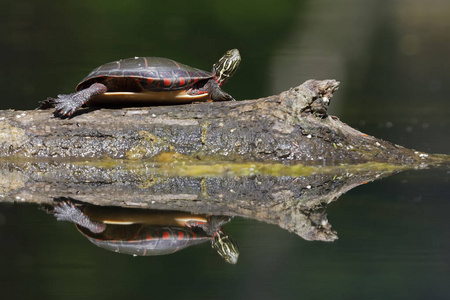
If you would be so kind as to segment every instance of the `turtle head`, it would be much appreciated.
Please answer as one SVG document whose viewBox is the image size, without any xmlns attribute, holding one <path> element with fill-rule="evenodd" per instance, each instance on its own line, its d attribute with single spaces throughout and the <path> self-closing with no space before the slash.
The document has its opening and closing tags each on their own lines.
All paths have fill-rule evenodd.
<svg viewBox="0 0 450 300">
<path fill-rule="evenodd" d="M 223 85 L 237 70 L 239 66 L 241 59 L 240 53 L 237 49 L 233 49 L 226 52 L 220 60 L 213 65 L 212 72 L 220 86 Z"/>
<path fill-rule="evenodd" d="M 213 236 L 212 247 L 215 248 L 219 255 L 228 263 L 232 264 L 236 264 L 239 256 L 239 249 L 237 243 L 230 236 L 226 234 L 223 230 L 219 229 Z"/>
</svg>

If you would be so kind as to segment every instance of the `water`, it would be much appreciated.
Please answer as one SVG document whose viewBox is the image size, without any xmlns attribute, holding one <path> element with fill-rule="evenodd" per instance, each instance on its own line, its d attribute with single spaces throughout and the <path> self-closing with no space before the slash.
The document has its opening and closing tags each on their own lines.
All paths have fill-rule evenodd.
<svg viewBox="0 0 450 300">
<path fill-rule="evenodd" d="M 0 251 L 2 270 L 1 281 L 5 298 L 29 299 L 41 296 L 65 299 L 84 297 L 99 299 L 149 295 L 153 298 L 220 299 L 231 298 L 294 298 L 298 295 L 313 299 L 327 297 L 335 299 L 361 298 L 374 299 L 385 297 L 392 299 L 445 299 L 449 294 L 448 285 L 450 266 L 448 237 L 450 225 L 447 215 L 450 177 L 446 169 L 409 171 L 362 186 L 352 190 L 327 207 L 328 219 L 340 238 L 334 242 L 313 242 L 305 240 L 276 226 L 242 218 L 234 218 L 225 228 L 239 244 L 240 256 L 237 265 L 227 265 L 207 243 L 191 247 L 171 255 L 156 257 L 136 257 L 110 252 L 95 246 L 86 239 L 69 222 L 59 222 L 32 204 L 2 204 L 1 238 L 3 246 Z"/>
<path fill-rule="evenodd" d="M 450 145 L 448 112 L 449 54 L 450 41 L 448 34 L 450 7 L 447 1 L 382 1 L 376 2 L 349 0 L 336 5 L 330 1 L 220 2 L 203 1 L 196 3 L 162 2 L 149 5 L 136 1 L 99 3 L 62 1 L 52 2 L 15 1 L 7 4 L 0 14 L 1 52 L 3 58 L 0 69 L 0 108 L 34 109 L 38 100 L 72 91 L 78 81 L 98 65 L 121 58 L 137 56 L 165 56 L 207 71 L 226 49 L 239 48 L 243 59 L 240 69 L 224 88 L 237 99 L 250 99 L 278 93 L 311 78 L 335 78 L 341 81 L 341 87 L 331 102 L 331 113 L 364 132 L 411 148 L 432 153 L 447 153 Z M 333 242 L 308 241 L 277 226 L 239 217 L 234 218 L 225 228 L 239 244 L 240 256 L 237 265 L 227 265 L 207 242 L 167 256 L 135 257 L 113 253 L 94 246 L 68 222 L 58 222 L 35 205 L 0 203 L 0 283 L 2 299 L 113 299 L 137 297 L 155 299 L 299 299 L 448 299 L 450 295 L 449 223 L 450 175 L 448 168 L 404 172 L 354 188 L 327 207 L 328 220 L 340 239 Z"/>
</svg>

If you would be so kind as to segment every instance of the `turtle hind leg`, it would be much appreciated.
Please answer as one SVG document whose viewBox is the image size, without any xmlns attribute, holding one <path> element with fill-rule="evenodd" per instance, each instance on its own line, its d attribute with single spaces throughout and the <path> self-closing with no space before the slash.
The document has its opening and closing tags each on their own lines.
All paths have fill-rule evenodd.
<svg viewBox="0 0 450 300">
<path fill-rule="evenodd" d="M 39 108 L 55 107 L 54 116 L 62 118 L 69 117 L 79 108 L 84 104 L 93 96 L 100 94 L 105 93 L 107 90 L 106 86 L 100 83 L 93 83 L 89 88 L 81 90 L 77 92 L 65 95 L 61 94 L 56 98 L 49 98 L 41 102 L 41 106 Z"/>
<path fill-rule="evenodd" d="M 88 229 L 94 233 L 100 233 L 104 231 L 106 227 L 106 225 L 102 223 L 92 221 L 79 209 L 70 201 L 66 200 L 58 203 L 59 204 L 55 205 L 53 213 L 58 221 L 69 221 Z"/>
</svg>

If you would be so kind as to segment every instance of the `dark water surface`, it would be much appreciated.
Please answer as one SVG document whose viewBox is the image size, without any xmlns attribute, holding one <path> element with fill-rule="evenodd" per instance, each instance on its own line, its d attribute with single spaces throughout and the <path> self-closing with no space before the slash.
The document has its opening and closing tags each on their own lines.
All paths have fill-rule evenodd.
<svg viewBox="0 0 450 300">
<path fill-rule="evenodd" d="M 230 299 L 264 299 L 295 298 L 299 295 L 306 299 L 330 298 L 335 299 L 445 299 L 450 296 L 448 284 L 450 277 L 450 244 L 448 240 L 450 225 L 447 215 L 450 208 L 450 173 L 445 169 L 410 171 L 358 187 L 328 206 L 328 219 L 340 238 L 334 242 L 307 241 L 278 227 L 243 218 L 236 218 L 224 227 L 240 245 L 240 256 L 237 265 L 227 265 L 213 250 L 208 243 L 194 246 L 171 255 L 155 257 L 136 257 L 110 252 L 94 246 L 77 231 L 73 224 L 58 221 L 33 205 L 18 204 L 1 204 L 0 257 L 2 272 L 0 276 L 4 299 L 34 299 L 40 297 L 60 299 L 117 299 L 125 297 L 147 297 L 151 299 Z"/>
<path fill-rule="evenodd" d="M 341 87 L 331 102 L 330 111 L 342 120 L 368 134 L 425 152 L 449 154 L 450 132 L 448 89 L 450 85 L 450 3 L 444 0 L 384 1 L 233 1 L 174 2 L 110 1 L 106 3 L 87 1 L 15 1 L 5 4 L 0 13 L 0 71 L 0 109 L 34 109 L 39 100 L 62 93 L 69 93 L 83 77 L 98 65 L 121 58 L 140 56 L 164 56 L 206 70 L 228 49 L 239 48 L 243 59 L 240 69 L 224 88 L 237 99 L 251 99 L 278 93 L 312 78 L 318 79 L 333 78 L 341 81 Z M 309 242 L 276 226 L 236 217 L 224 227 L 240 245 L 240 256 L 237 265 L 227 265 L 207 243 L 192 247 L 168 256 L 152 257 L 136 257 L 118 254 L 95 247 L 68 222 L 59 222 L 34 205 L 0 203 L 0 277 L 1 299 L 163 299 L 450 299 L 450 263 L 450 169 L 443 168 L 408 171 L 355 188 L 327 207 L 328 219 L 340 238 L 334 242 Z"/>
</svg>

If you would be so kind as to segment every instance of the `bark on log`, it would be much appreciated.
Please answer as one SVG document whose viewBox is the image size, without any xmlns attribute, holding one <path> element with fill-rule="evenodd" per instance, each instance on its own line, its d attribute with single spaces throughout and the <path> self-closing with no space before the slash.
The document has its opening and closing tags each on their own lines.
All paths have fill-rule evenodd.
<svg viewBox="0 0 450 300">
<path fill-rule="evenodd" d="M 53 117 L 51 110 L 20 111 L 0 111 L 0 157 L 55 157 L 75 159 L 82 158 L 158 159 L 163 153 L 178 153 L 190 158 L 207 159 L 217 159 L 223 161 L 284 161 L 331 163 L 360 162 L 373 161 L 399 163 L 410 163 L 432 159 L 425 154 L 413 151 L 362 133 L 348 126 L 337 119 L 326 114 L 327 108 L 334 91 L 338 88 L 338 82 L 334 80 L 315 81 L 309 80 L 300 86 L 275 96 L 259 99 L 234 102 L 203 103 L 173 106 L 162 106 L 142 108 L 104 109 L 97 110 L 85 109 L 72 118 L 63 120 Z"/>
</svg>

